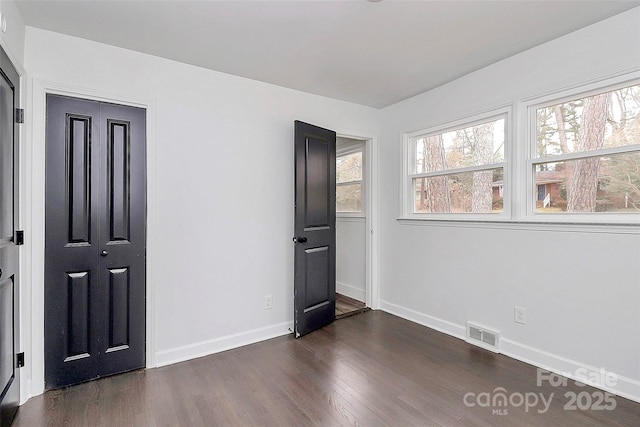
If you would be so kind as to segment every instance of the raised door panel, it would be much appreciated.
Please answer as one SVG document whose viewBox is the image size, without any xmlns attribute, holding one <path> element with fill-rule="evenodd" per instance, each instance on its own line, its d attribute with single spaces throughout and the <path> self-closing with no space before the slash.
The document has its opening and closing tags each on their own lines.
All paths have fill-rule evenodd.
<svg viewBox="0 0 640 427">
<path fill-rule="evenodd" d="M 62 309 L 68 313 L 67 331 L 65 335 L 66 339 L 66 355 L 63 362 L 69 362 L 91 356 L 90 336 L 90 307 L 91 279 L 89 271 L 79 272 L 67 273 L 67 279 L 66 306 Z"/>
<path fill-rule="evenodd" d="M 109 242 L 128 242 L 130 238 L 130 143 L 129 135 L 131 124 L 127 121 L 107 120 L 108 168 L 107 190 L 109 206 Z"/>
<path fill-rule="evenodd" d="M 68 244 L 91 244 L 91 186 L 92 182 L 91 169 L 91 154 L 92 148 L 91 117 L 72 115 L 68 114 L 66 126 L 66 141 L 67 153 L 66 182 L 68 221 Z"/>
<path fill-rule="evenodd" d="M 130 306 L 130 272 L 128 268 L 115 268 L 109 270 L 109 311 L 108 334 L 108 344 L 106 352 L 121 351 L 129 348 L 130 340 L 130 318 L 129 314 Z"/>
<path fill-rule="evenodd" d="M 329 226 L 331 214 L 330 203 L 331 198 L 329 192 L 331 187 L 328 182 L 330 167 L 329 163 L 330 157 L 330 142 L 306 137 L 305 168 L 305 229 L 321 228 L 325 228 Z"/>
<path fill-rule="evenodd" d="M 324 247 L 305 249 L 305 264 L 306 278 L 304 298 L 305 298 L 304 311 L 308 312 L 330 303 L 329 286 L 326 285 L 330 280 L 330 254 L 328 246 Z"/>
</svg>

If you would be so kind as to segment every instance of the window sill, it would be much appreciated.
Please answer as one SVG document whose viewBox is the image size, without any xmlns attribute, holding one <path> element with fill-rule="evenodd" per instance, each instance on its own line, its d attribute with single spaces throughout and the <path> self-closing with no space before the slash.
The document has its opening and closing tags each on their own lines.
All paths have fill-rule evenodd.
<svg viewBox="0 0 640 427">
<path fill-rule="evenodd" d="M 620 234 L 631 234 L 640 235 L 640 224 L 635 223 L 577 223 L 553 221 L 538 221 L 496 220 L 455 220 L 435 219 L 413 218 L 397 218 L 398 224 L 413 226 L 444 227 L 486 229 L 492 229 L 532 231 L 574 232 L 593 233 Z"/>
<path fill-rule="evenodd" d="M 365 216 L 361 214 L 347 215 L 343 215 L 337 214 L 336 217 L 336 221 L 339 222 L 361 222 L 365 220 L 366 218 Z"/>
</svg>

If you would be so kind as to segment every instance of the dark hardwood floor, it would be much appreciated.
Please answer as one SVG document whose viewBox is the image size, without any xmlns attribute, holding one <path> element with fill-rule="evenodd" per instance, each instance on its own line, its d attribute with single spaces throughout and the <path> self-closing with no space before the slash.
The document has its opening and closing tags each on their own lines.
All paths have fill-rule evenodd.
<svg viewBox="0 0 640 427">
<path fill-rule="evenodd" d="M 369 310 L 364 302 L 349 297 L 342 294 L 336 293 L 336 301 L 335 318 L 336 320 L 362 313 Z"/>
<path fill-rule="evenodd" d="M 587 393 L 598 397 L 599 390 L 574 385 L 571 380 L 566 387 L 554 387 L 546 383 L 536 386 L 536 368 L 513 359 L 477 348 L 462 341 L 380 311 L 369 311 L 360 315 L 346 318 L 296 340 L 286 336 L 201 358 L 165 367 L 128 373 L 46 393 L 30 400 L 19 410 L 14 427 L 65 426 L 356 426 L 636 426 L 640 425 L 640 404 L 618 397 L 612 397 L 616 407 L 612 410 L 567 410 L 565 393 Z M 502 387 L 508 399 L 506 406 L 483 406 L 487 395 L 490 403 L 499 392 Z M 548 408 L 540 402 L 527 408 L 518 396 L 533 402 L 533 394 L 551 402 Z"/>
</svg>

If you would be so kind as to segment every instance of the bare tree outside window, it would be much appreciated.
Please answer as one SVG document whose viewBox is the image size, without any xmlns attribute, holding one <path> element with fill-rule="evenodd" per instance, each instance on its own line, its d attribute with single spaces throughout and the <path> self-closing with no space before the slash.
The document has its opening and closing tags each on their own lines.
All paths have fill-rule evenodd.
<svg viewBox="0 0 640 427">
<path fill-rule="evenodd" d="M 600 163 L 600 157 L 592 157 L 577 161 L 575 167 L 571 168 L 570 174 L 567 181 L 567 212 L 594 212 L 596 205 L 596 195 L 598 187 L 598 175 Z M 586 98 L 583 106 L 582 125 L 578 134 L 577 145 L 577 151 L 586 151 L 599 149 L 603 147 L 606 122 L 607 118 L 608 93 Z"/>
<path fill-rule="evenodd" d="M 489 121 L 423 137 L 414 138 L 415 162 L 413 184 L 415 195 L 415 213 L 493 213 L 502 211 L 502 186 L 504 151 L 505 119 L 502 117 Z"/>
<path fill-rule="evenodd" d="M 637 212 L 640 208 L 640 84 L 540 108 L 536 111 L 537 143 L 537 153 L 542 162 L 534 163 L 536 184 L 546 184 L 547 193 L 543 201 L 538 200 L 536 210 L 541 213 L 556 212 L 579 213 L 606 212 Z M 579 158 L 563 159 L 564 155 L 580 154 Z"/>
<path fill-rule="evenodd" d="M 337 212 L 346 212 L 357 213 L 362 212 L 362 189 L 363 167 L 363 152 L 360 151 L 348 154 L 336 156 L 336 208 Z"/>
<path fill-rule="evenodd" d="M 472 136 L 470 139 L 474 160 L 474 164 L 485 164 L 493 162 L 493 124 L 489 123 L 476 126 L 471 128 Z M 489 170 L 475 172 L 473 175 L 472 194 L 472 212 L 484 212 L 491 211 L 492 203 L 492 194 L 491 190 L 493 181 L 493 171 Z M 468 137 L 465 129 L 464 136 Z"/>
<path fill-rule="evenodd" d="M 446 176 L 438 176 L 430 179 L 422 178 L 420 181 L 420 189 L 424 189 L 420 194 L 419 209 L 429 212 L 451 212 L 451 204 L 449 190 L 448 181 Z M 423 165 L 425 165 L 425 171 L 441 171 L 446 169 L 446 161 L 444 145 L 442 135 L 436 135 L 424 139 L 422 144 L 424 144 L 423 155 Z"/>
</svg>

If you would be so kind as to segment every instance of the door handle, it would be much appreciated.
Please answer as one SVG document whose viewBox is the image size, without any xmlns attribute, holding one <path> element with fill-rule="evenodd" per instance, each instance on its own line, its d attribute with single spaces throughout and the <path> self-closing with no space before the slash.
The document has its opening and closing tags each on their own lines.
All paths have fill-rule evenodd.
<svg viewBox="0 0 640 427">
<path fill-rule="evenodd" d="M 307 238 L 305 237 L 294 237 L 293 240 L 294 243 L 303 243 L 307 242 Z"/>
<path fill-rule="evenodd" d="M 105 250 L 102 250 L 100 254 L 102 257 L 106 257 L 108 254 L 109 253 Z"/>
</svg>

